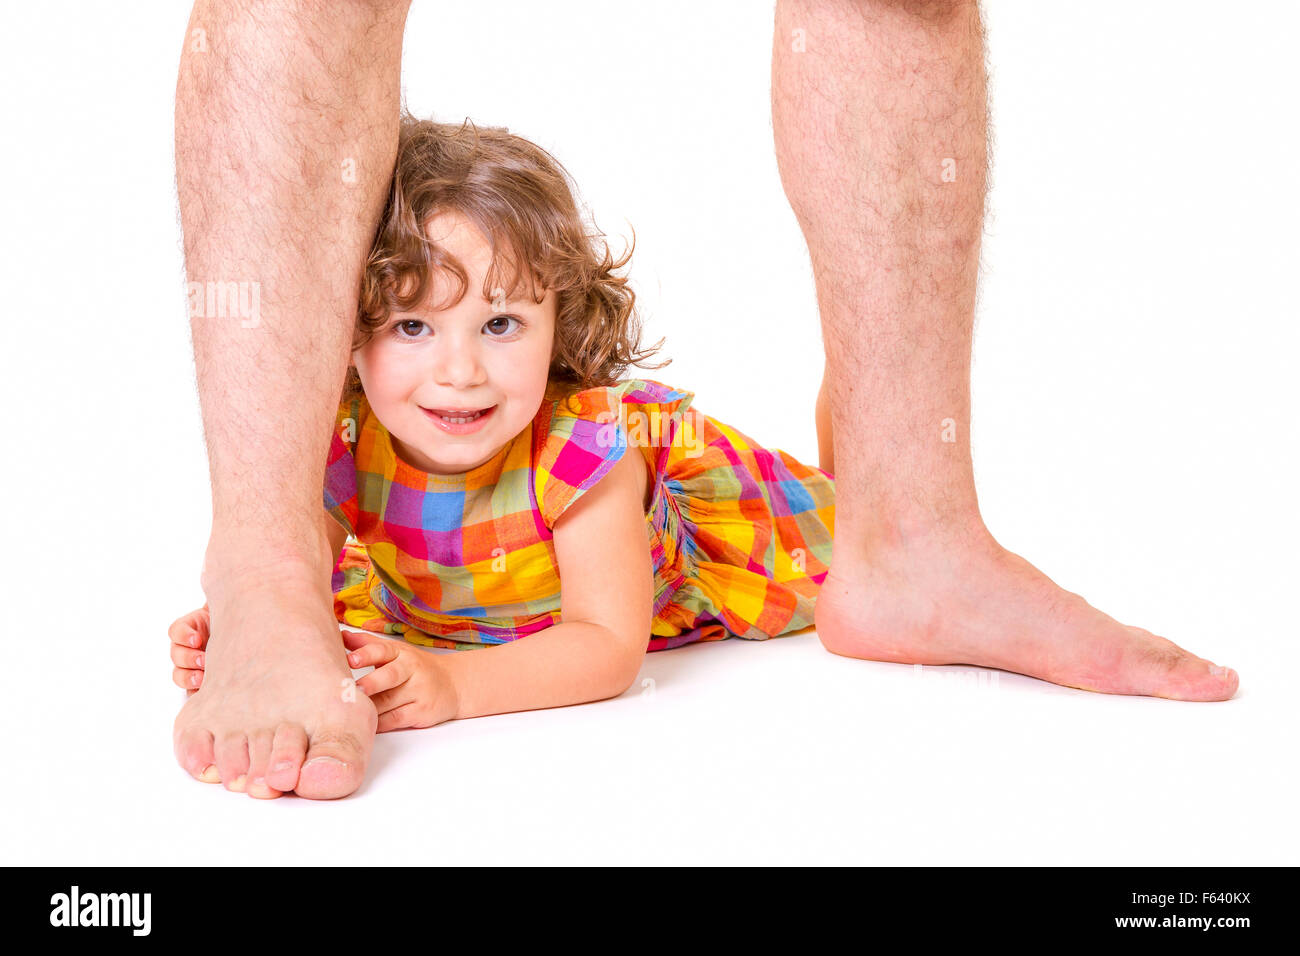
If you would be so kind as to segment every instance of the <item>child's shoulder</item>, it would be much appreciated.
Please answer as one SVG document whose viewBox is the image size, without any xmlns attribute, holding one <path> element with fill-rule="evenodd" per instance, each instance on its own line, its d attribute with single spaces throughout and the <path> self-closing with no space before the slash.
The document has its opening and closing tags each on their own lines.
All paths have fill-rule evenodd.
<svg viewBox="0 0 1300 956">
<path fill-rule="evenodd" d="M 570 430 L 566 422 L 577 419 L 602 423 L 609 420 L 601 415 L 618 415 L 622 406 L 672 406 L 673 410 L 683 411 L 694 400 L 694 393 L 673 387 L 651 379 L 629 378 L 607 385 L 582 389 L 559 387 L 548 390 L 553 432 L 556 428 Z"/>
<path fill-rule="evenodd" d="M 693 399 L 693 393 L 649 379 L 634 378 L 592 388 L 549 391 L 539 419 L 545 427 L 538 429 L 534 458 L 536 499 L 548 528 L 575 501 L 613 469 L 630 445 L 658 444 L 649 436 L 667 432 L 665 442 L 672 443 L 672 432 Z"/>
</svg>

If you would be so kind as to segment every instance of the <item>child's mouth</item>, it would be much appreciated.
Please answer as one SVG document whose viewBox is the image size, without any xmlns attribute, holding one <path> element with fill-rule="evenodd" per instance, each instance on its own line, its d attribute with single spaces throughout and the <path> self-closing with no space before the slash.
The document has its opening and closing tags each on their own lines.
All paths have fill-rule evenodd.
<svg viewBox="0 0 1300 956">
<path fill-rule="evenodd" d="M 442 408 L 430 409 L 421 407 L 422 411 L 441 429 L 452 434 L 467 434 L 478 430 L 494 412 L 497 405 L 482 409 L 454 409 Z"/>
</svg>

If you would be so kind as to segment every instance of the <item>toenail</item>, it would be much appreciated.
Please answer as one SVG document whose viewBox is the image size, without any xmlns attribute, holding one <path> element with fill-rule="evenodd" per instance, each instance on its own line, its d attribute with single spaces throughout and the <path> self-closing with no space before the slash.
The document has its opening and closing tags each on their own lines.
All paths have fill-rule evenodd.
<svg viewBox="0 0 1300 956">
<path fill-rule="evenodd" d="M 324 762 L 332 762 L 346 768 L 347 764 L 337 758 L 330 756 L 319 756 L 307 762 L 304 766 L 309 766 L 313 764 Z"/>
<path fill-rule="evenodd" d="M 195 662 L 195 666 L 200 668 L 204 666 L 204 656 L 201 652 L 200 654 L 196 655 Z"/>
<path fill-rule="evenodd" d="M 258 777 L 253 780 L 252 783 L 253 786 L 261 787 L 265 787 L 265 781 L 263 777 Z"/>
<path fill-rule="evenodd" d="M 282 761 L 274 765 L 273 770 L 277 772 L 291 769 L 293 766 L 293 762 L 286 760 L 287 761 Z"/>
<path fill-rule="evenodd" d="M 219 782 L 219 773 L 214 765 L 208 765 L 196 776 L 201 782 L 210 783 L 215 783 Z"/>
<path fill-rule="evenodd" d="M 1217 677 L 1223 677 L 1227 676 L 1229 672 L 1229 668 L 1217 665 L 1210 665 L 1210 671 L 1211 675 Z"/>
</svg>

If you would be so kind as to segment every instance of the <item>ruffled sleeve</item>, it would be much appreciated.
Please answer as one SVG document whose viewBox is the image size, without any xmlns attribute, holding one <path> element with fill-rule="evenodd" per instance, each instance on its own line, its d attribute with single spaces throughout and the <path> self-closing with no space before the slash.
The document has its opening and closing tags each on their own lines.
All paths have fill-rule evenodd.
<svg viewBox="0 0 1300 956">
<path fill-rule="evenodd" d="M 369 410 L 363 398 L 342 402 L 338 409 L 327 460 L 323 496 L 325 508 L 350 534 L 354 534 L 358 515 L 357 476 L 355 453 L 363 416 Z"/>
<path fill-rule="evenodd" d="M 694 395 L 649 380 L 631 379 L 609 386 L 586 389 L 554 402 L 546 435 L 535 458 L 536 499 L 544 524 L 550 529 L 569 507 L 613 469 L 629 446 L 650 448 L 661 447 L 666 451 L 679 429 L 682 415 Z"/>
</svg>

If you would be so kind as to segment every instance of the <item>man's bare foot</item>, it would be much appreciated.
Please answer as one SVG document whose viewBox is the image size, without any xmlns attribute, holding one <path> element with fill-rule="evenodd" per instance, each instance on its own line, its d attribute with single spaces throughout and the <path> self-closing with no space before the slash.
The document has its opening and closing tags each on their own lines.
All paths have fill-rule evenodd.
<svg viewBox="0 0 1300 956">
<path fill-rule="evenodd" d="M 1122 624 L 1097 609 L 1080 596 L 1059 587 L 1038 569 L 984 533 L 965 536 L 912 538 L 907 544 L 878 550 L 870 560 L 854 565 L 836 560 L 822 587 L 815 612 L 816 630 L 828 651 L 861 659 L 929 665 L 969 664 L 993 667 L 1073 687 L 1106 693 L 1153 696 L 1196 701 L 1227 700 L 1238 690 L 1238 676 L 1146 630 Z"/>
<path fill-rule="evenodd" d="M 335 799 L 355 791 L 362 782 L 377 724 L 376 712 L 367 695 L 356 690 L 329 599 L 312 574 L 295 575 L 282 567 L 273 574 L 240 573 L 216 581 L 209 570 L 204 579 L 211 615 L 211 634 L 205 650 L 203 686 L 184 703 L 173 726 L 176 758 L 190 774 L 205 782 L 222 782 L 227 789 L 266 799 L 290 791 L 312 799 Z"/>
</svg>

